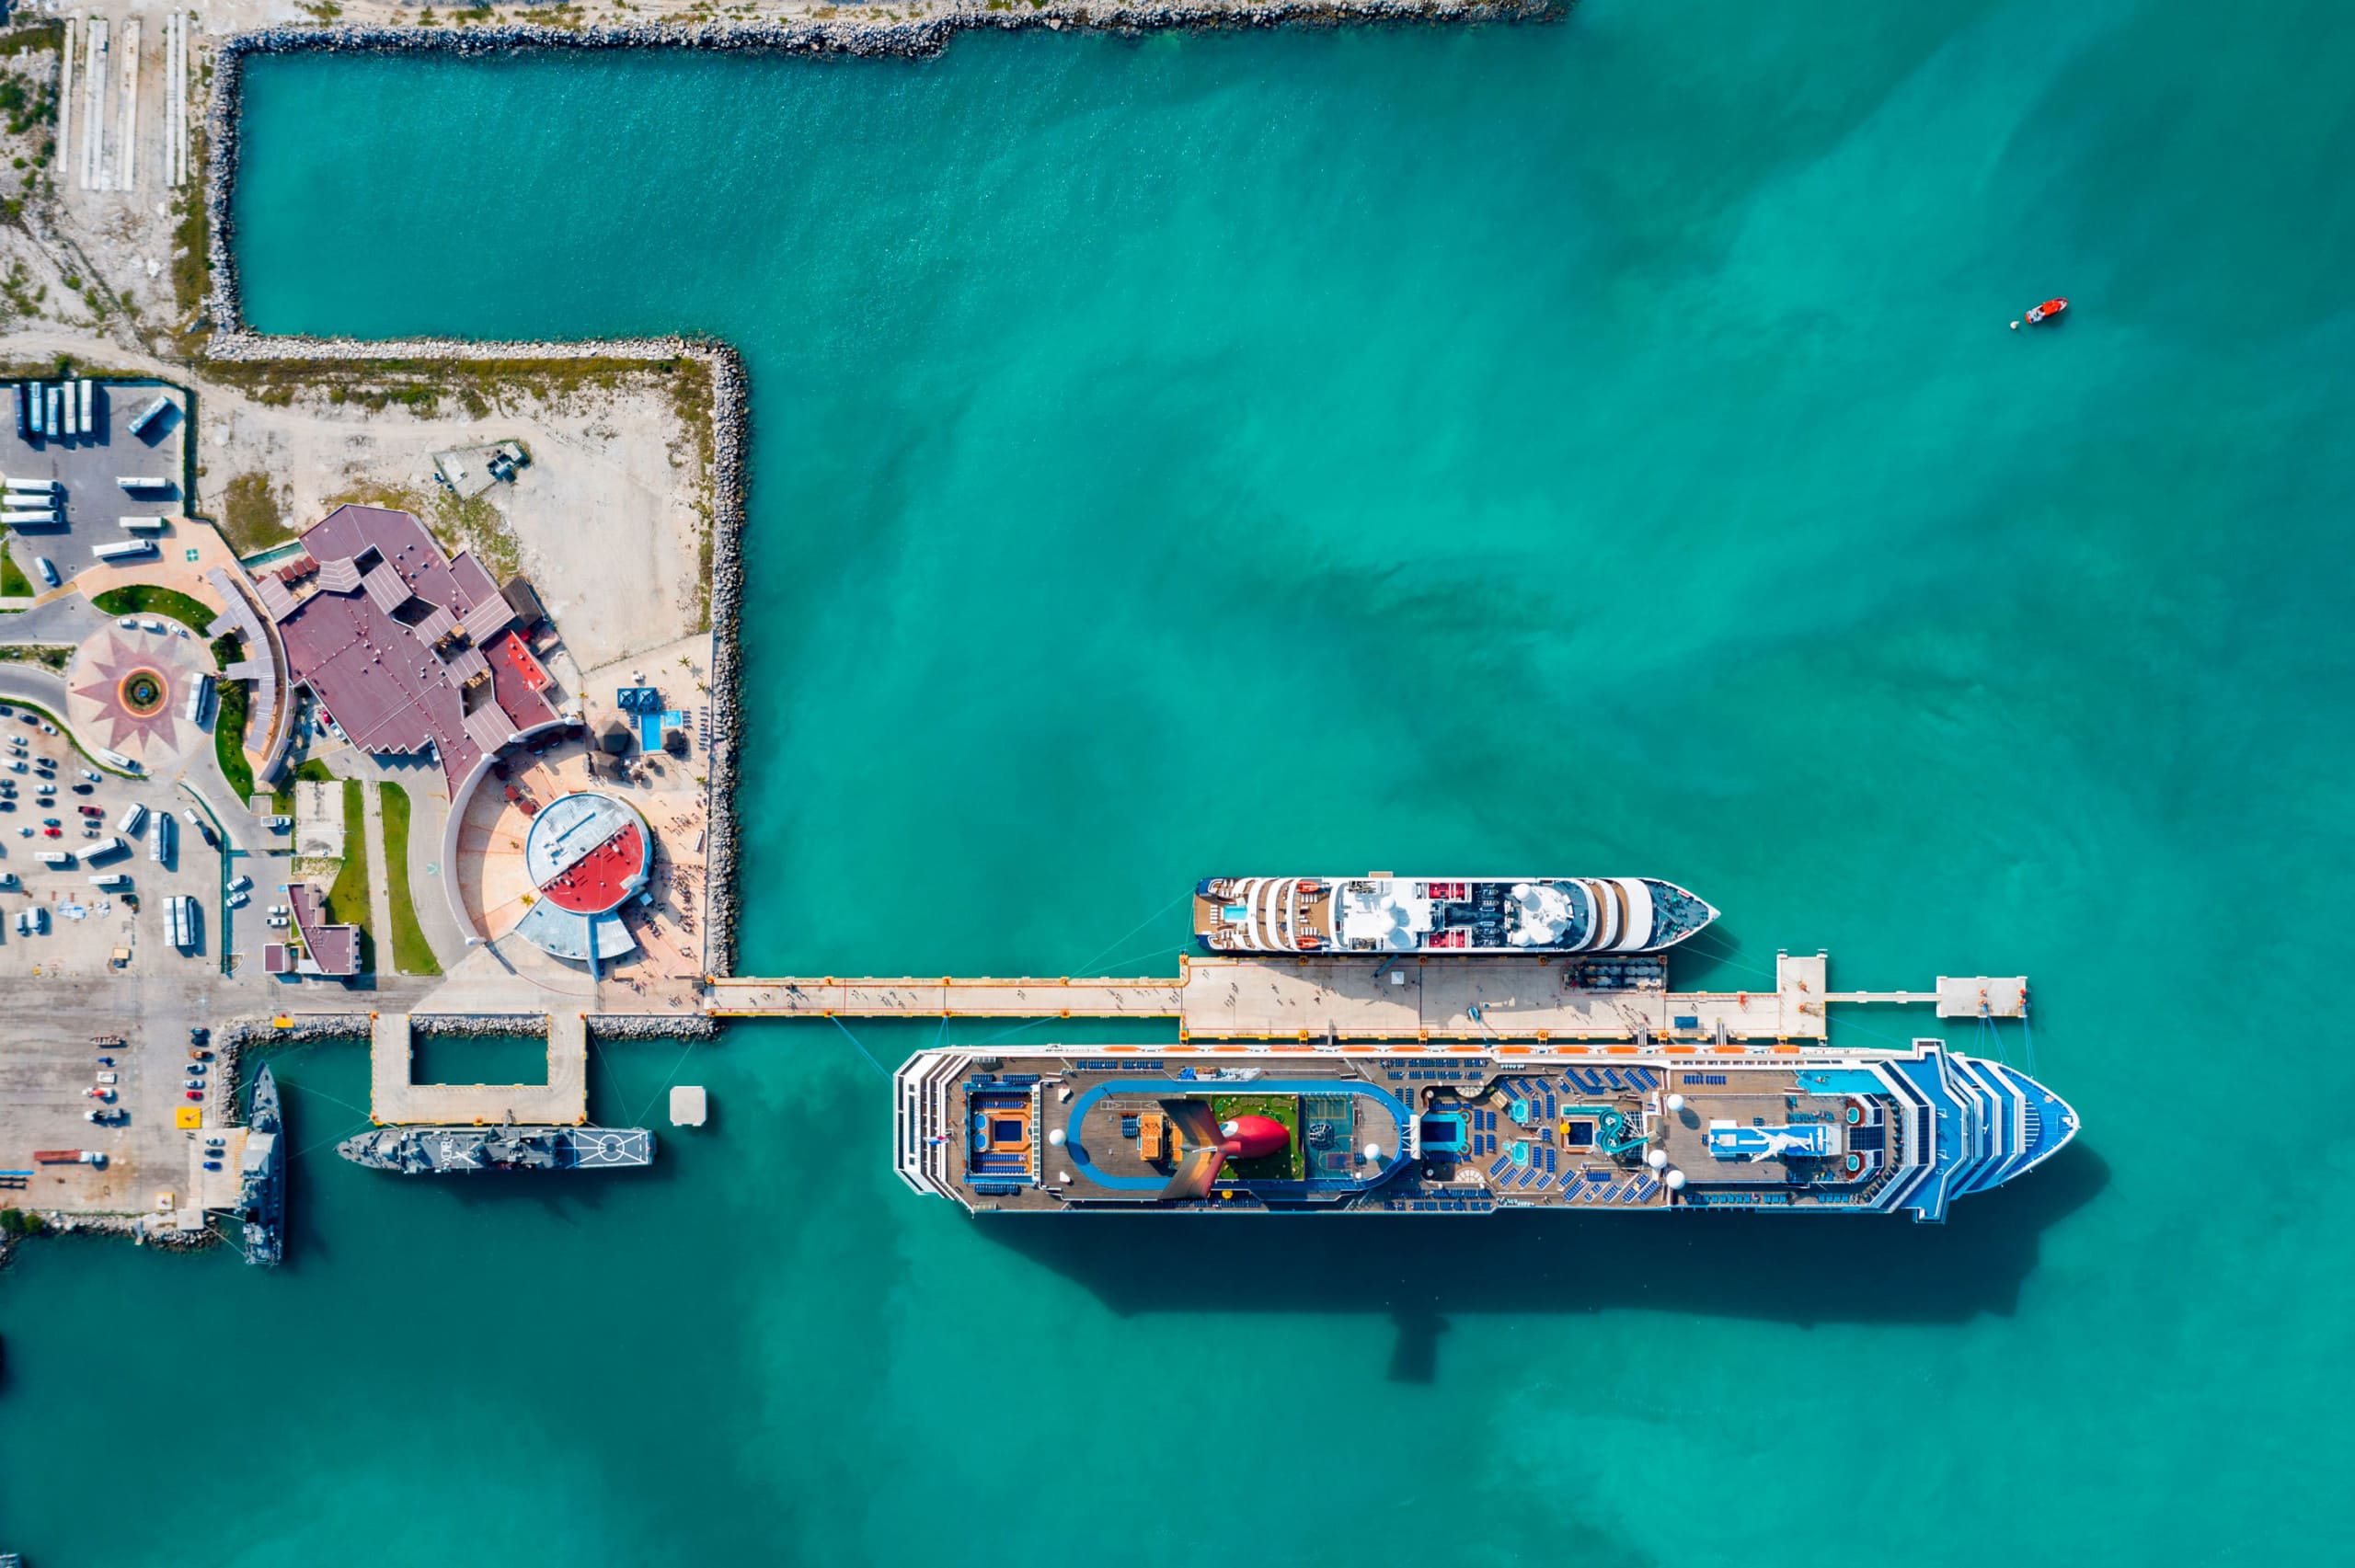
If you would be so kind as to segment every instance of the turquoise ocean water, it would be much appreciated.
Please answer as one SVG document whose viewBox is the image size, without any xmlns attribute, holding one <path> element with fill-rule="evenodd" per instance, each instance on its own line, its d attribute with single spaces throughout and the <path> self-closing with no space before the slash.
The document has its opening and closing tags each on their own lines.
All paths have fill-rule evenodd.
<svg viewBox="0 0 2355 1568">
<path fill-rule="evenodd" d="M 608 1050 L 593 1076 L 602 1117 L 647 1116 L 668 1073 L 712 1086 L 718 1116 L 640 1181 L 398 1184 L 331 1159 L 366 1090 L 355 1050 L 287 1059 L 300 1171 L 290 1265 L 275 1275 L 97 1246 L 37 1246 L 0 1286 L 0 1540 L 52 1565 L 463 1561 L 1089 1564 L 1279 1548 L 1285 1562 L 2280 1563 L 2336 1558 L 2350 1263 L 2349 1066 L 2333 1013 L 2348 878 L 2350 263 L 2355 20 L 2333 6 L 1593 4 L 1562 27 L 1192 39 L 967 38 L 929 63 L 687 58 L 266 62 L 253 70 L 239 219 L 249 315 L 266 331 L 584 336 L 697 328 L 742 346 L 755 391 L 746 968 L 850 973 L 1166 971 L 1191 879 L 1211 870 L 1529 869 L 1672 876 L 1729 911 L 1690 979 L 1738 987 L 1785 947 L 1829 947 L 1839 983 L 1912 987 L 1941 972 L 2032 975 L 2038 1068 L 2086 1118 L 2071 1157 L 1933 1228 L 1828 1220 L 980 1225 L 896 1184 L 878 1075 L 933 1029 L 740 1028 L 717 1048 Z M 236 1459 L 181 1506 L 127 1505 L 108 1482 L 177 1479 L 204 1452 Z M 2055 332 L 2006 331 L 2024 306 L 2061 292 L 2077 307 Z M 1864 1045 L 1908 1027 L 1880 1012 L 1837 1024 Z"/>
</svg>

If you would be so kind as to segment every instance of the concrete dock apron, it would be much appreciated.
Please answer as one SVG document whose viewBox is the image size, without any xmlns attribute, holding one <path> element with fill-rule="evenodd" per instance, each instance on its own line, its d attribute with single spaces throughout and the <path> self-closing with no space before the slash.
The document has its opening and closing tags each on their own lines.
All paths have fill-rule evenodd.
<svg viewBox="0 0 2355 1568">
<path fill-rule="evenodd" d="M 1404 1041 L 1688 1041 L 1737 1049 L 1744 1043 L 1821 1042 L 1827 1036 L 1827 1004 L 1937 1004 L 1940 1017 L 2024 1017 L 2027 983 L 2016 978 L 1940 979 L 1936 991 L 1830 992 L 1826 955 L 1776 956 L 1776 987 L 1767 991 L 1595 990 L 1565 984 L 1565 966 L 1548 956 L 1448 957 L 1384 963 L 1373 956 L 1279 959 L 1186 958 L 1178 979 L 712 978 L 706 985 L 707 1013 L 716 1017 L 813 1017 L 1162 1018 L 1178 1020 L 1186 1040 Z"/>
</svg>

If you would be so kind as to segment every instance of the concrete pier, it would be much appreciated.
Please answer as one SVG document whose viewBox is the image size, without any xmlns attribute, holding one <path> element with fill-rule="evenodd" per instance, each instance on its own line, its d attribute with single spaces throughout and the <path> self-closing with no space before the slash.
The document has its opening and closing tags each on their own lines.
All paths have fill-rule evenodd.
<svg viewBox="0 0 2355 1568">
<path fill-rule="evenodd" d="M 1770 990 L 1725 991 L 1602 990 L 1570 986 L 1568 967 L 1557 959 L 1526 956 L 1381 959 L 1369 956 L 1254 959 L 1188 957 L 1178 979 L 713 979 L 707 985 L 707 1012 L 720 1017 L 1175 1018 L 1187 1040 L 1418 1041 L 1815 1042 L 1827 1037 L 1826 1004 L 1938 1004 L 1941 1016 L 2024 1017 L 2026 981 L 1985 977 L 1939 980 L 1937 991 L 1829 991 L 1827 956 L 1777 955 L 1775 985 Z"/>
<path fill-rule="evenodd" d="M 408 1013 L 371 1014 L 371 1116 L 379 1125 L 581 1125 L 587 1121 L 587 1037 L 585 1015 L 574 1011 L 548 1015 L 548 1076 L 546 1084 L 418 1084 L 411 1082 L 413 1024 Z"/>
</svg>

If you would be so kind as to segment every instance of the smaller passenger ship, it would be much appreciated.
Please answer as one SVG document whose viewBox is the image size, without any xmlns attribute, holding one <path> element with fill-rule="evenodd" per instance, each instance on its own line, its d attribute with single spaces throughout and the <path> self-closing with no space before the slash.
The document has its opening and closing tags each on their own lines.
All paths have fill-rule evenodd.
<svg viewBox="0 0 2355 1568">
<path fill-rule="evenodd" d="M 1657 952 L 1686 940 L 1717 918 L 1717 910 L 1677 884 L 1650 878 L 1412 878 L 1376 874 L 1361 877 L 1211 877 L 1197 884 L 1193 928 L 1198 947 L 1209 954 L 1626 954 Z"/>
</svg>

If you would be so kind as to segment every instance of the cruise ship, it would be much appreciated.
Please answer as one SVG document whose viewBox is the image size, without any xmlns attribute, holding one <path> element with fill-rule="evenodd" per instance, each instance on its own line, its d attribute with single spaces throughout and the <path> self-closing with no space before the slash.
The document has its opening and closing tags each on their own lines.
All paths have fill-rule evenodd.
<svg viewBox="0 0 2355 1568">
<path fill-rule="evenodd" d="M 1957 1053 L 1924 1037 L 1903 1051 L 1851 1054 L 1818 1048 L 1769 1058 L 1738 1059 L 1649 1051 L 1549 1054 L 1545 1047 L 1388 1054 L 1292 1047 L 1172 1054 L 1158 1047 L 936 1047 L 917 1053 L 894 1076 L 896 1169 L 908 1185 L 981 1212 L 1132 1211 L 1483 1213 L 1503 1208 L 1801 1210 L 1943 1219 L 1952 1200 L 2022 1176 L 2064 1147 L 2079 1130 L 2076 1112 L 2049 1089 L 2007 1064 Z"/>
<path fill-rule="evenodd" d="M 1200 950 L 1213 955 L 1304 954 L 1630 954 L 1658 952 L 1683 942 L 1716 920 L 1718 910 L 1680 886 L 1653 878 L 1412 878 L 1376 874 L 1361 877 L 1212 877 L 1195 887 L 1193 932 Z"/>
</svg>

